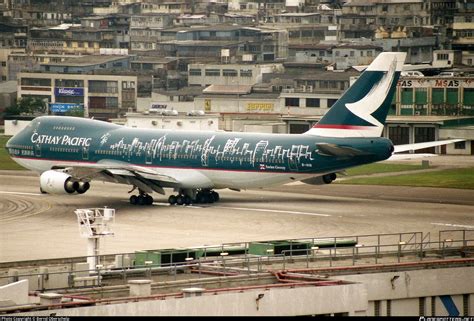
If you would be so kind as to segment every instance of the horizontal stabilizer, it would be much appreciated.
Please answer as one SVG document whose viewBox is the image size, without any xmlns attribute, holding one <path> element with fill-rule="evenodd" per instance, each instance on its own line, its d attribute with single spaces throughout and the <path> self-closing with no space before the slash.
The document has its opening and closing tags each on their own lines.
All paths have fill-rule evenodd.
<svg viewBox="0 0 474 321">
<path fill-rule="evenodd" d="M 450 139 L 452 140 L 447 140 L 437 141 L 418 143 L 410 144 L 398 145 L 394 146 L 394 153 L 397 153 L 411 151 L 427 148 L 445 145 L 458 142 L 465 141 L 465 139 Z"/>
<path fill-rule="evenodd" d="M 318 143 L 320 144 L 316 144 L 317 148 L 318 148 L 316 152 L 321 155 L 324 156 L 334 156 L 343 157 L 345 156 L 349 157 L 350 156 L 367 155 L 367 153 L 351 147 L 336 145 L 337 144 L 322 143 Z"/>
<path fill-rule="evenodd" d="M 429 157 L 434 157 L 439 156 L 436 154 L 393 154 L 391 157 L 384 161 L 391 161 L 408 160 L 424 158 Z"/>
</svg>

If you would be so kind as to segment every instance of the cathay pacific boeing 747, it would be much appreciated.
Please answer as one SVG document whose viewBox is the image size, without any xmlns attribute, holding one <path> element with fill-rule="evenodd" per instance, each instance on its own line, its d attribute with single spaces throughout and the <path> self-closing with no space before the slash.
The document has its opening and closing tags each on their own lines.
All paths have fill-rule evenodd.
<svg viewBox="0 0 474 321">
<path fill-rule="evenodd" d="M 336 173 L 347 168 L 389 159 L 393 153 L 451 143 L 459 140 L 442 141 L 399 146 L 394 147 L 390 139 L 380 137 L 405 59 L 406 53 L 381 53 L 315 126 L 303 134 L 272 134 L 225 132 L 179 131 L 129 128 L 97 120 L 60 116 L 44 116 L 36 118 L 23 130 L 9 140 L 6 147 L 12 158 L 22 166 L 40 173 L 40 188 L 42 192 L 53 194 L 83 194 L 89 189 L 91 181 L 98 180 L 131 185 L 138 193 L 130 197 L 130 204 L 153 204 L 153 198 L 149 195 L 154 192 L 165 194 L 164 188 L 171 188 L 177 193 L 168 197 L 169 204 L 211 203 L 219 200 L 219 194 L 214 190 L 228 188 L 236 190 L 261 187 L 298 181 L 310 184 L 329 184 L 336 178 Z"/>
</svg>

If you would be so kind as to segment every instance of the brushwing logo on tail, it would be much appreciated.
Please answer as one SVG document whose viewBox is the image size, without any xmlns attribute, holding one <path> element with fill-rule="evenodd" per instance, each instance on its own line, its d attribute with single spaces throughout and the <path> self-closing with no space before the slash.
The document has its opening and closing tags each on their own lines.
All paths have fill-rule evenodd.
<svg viewBox="0 0 474 321">
<path fill-rule="evenodd" d="M 345 105 L 347 109 L 355 115 L 364 120 L 372 124 L 377 127 L 384 127 L 377 119 L 375 119 L 372 115 L 384 102 L 389 92 L 392 85 L 394 79 L 394 75 L 396 70 L 397 60 L 394 58 L 391 63 L 389 69 L 380 81 L 375 84 L 365 97 L 353 103 L 346 103 Z"/>
</svg>

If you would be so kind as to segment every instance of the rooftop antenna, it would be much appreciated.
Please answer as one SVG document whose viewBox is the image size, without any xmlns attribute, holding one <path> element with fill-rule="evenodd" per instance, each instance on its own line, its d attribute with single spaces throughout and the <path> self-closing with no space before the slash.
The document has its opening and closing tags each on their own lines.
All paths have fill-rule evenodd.
<svg viewBox="0 0 474 321">
<path fill-rule="evenodd" d="M 111 227 L 115 220 L 115 209 L 105 207 L 102 208 L 77 209 L 74 211 L 77 217 L 80 235 L 83 238 L 87 238 L 87 261 L 89 265 L 89 270 L 95 270 L 100 263 L 99 251 L 100 249 L 100 238 L 107 236 L 114 236 Z"/>
</svg>

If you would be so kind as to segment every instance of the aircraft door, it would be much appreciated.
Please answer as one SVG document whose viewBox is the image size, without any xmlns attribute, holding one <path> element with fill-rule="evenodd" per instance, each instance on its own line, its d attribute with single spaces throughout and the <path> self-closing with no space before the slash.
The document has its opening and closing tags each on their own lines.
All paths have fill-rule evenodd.
<svg viewBox="0 0 474 321">
<path fill-rule="evenodd" d="M 41 156 L 41 145 L 38 143 L 34 145 L 34 152 L 36 157 L 40 158 Z"/>
<path fill-rule="evenodd" d="M 298 171 L 298 167 L 299 155 L 301 146 L 299 146 L 293 145 L 288 156 L 288 165 L 290 170 L 294 171 Z"/>
<path fill-rule="evenodd" d="M 152 164 L 152 156 L 153 154 L 152 145 L 150 144 L 146 151 L 145 156 L 145 163 L 148 164 Z"/>
<path fill-rule="evenodd" d="M 84 160 L 88 160 L 89 158 L 89 148 L 88 146 L 84 146 L 82 149 L 82 159 Z"/>
</svg>

